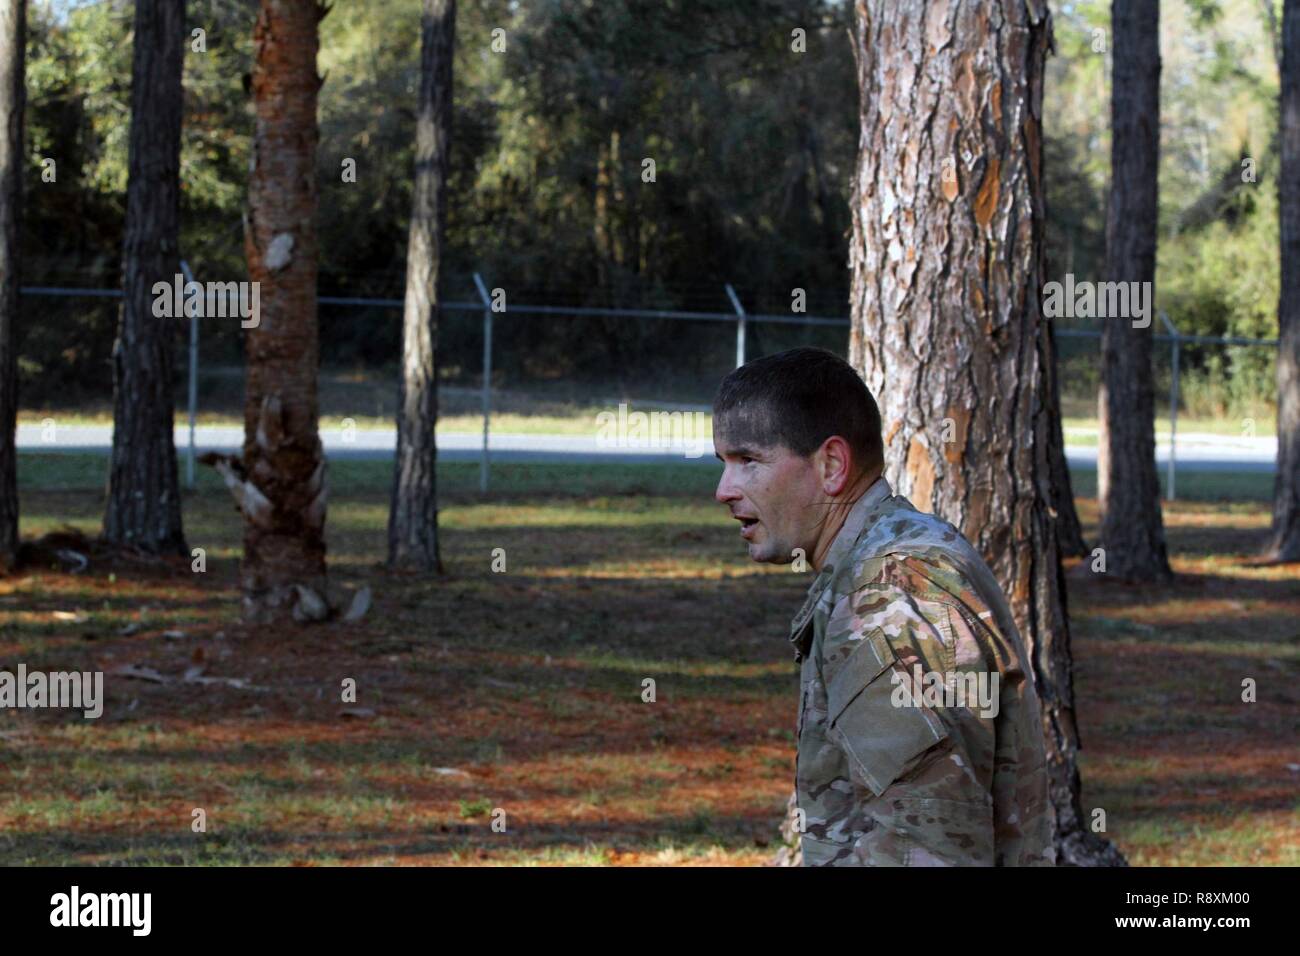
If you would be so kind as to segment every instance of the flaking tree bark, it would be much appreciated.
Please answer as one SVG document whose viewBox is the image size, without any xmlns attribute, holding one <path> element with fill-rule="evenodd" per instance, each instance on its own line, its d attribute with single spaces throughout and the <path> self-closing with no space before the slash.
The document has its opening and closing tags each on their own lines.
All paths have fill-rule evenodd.
<svg viewBox="0 0 1300 956">
<path fill-rule="evenodd" d="M 1099 397 L 1098 495 L 1102 518 L 1100 538 L 1106 561 L 1106 576 L 1125 581 L 1160 581 L 1172 576 L 1166 550 L 1155 458 L 1154 395 L 1151 360 L 1155 322 L 1153 290 L 1146 327 L 1134 327 L 1135 315 L 1109 315 L 1102 320 L 1102 381 Z M 1156 246 L 1159 139 L 1159 0 L 1119 0 L 1112 4 L 1112 164 L 1107 223 L 1106 281 L 1148 283 L 1154 291 Z"/>
<path fill-rule="evenodd" d="M 1278 392 L 1278 445 L 1273 518 L 1267 554 L 1274 561 L 1300 562 L 1300 0 L 1286 0 L 1283 11 L 1280 105 L 1280 128 L 1281 176 L 1279 185 L 1280 223 L 1281 291 L 1278 310 L 1279 342 L 1276 369 Z"/>
<path fill-rule="evenodd" d="M 313 0 L 262 0 L 254 31 L 255 60 L 251 80 L 255 117 L 245 241 L 250 280 L 260 284 L 260 311 L 246 337 L 247 375 L 243 459 L 205 456 L 219 470 L 236 499 L 244 518 L 244 552 L 241 568 L 242 612 L 246 621 L 319 620 L 328 616 L 324 531 L 327 499 L 326 464 L 318 431 L 318 366 L 316 189 L 317 95 L 322 81 L 316 71 L 318 23 L 328 10 Z"/>
<path fill-rule="evenodd" d="M 436 452 L 435 431 L 437 416 L 436 352 L 441 300 L 441 266 L 446 216 L 446 192 L 452 119 L 453 64 L 456 0 L 423 0 L 421 76 L 417 119 L 414 191 L 408 241 L 403 333 L 402 371 L 397 414 L 397 449 L 388 530 L 390 567 L 441 572 L 437 533 Z"/>
<path fill-rule="evenodd" d="M 137 0 L 135 6 L 128 188 L 123 259 L 123 298 L 114 350 L 114 430 L 102 536 L 107 542 L 151 553 L 185 553 L 185 545 L 174 434 L 173 368 L 177 320 L 153 315 L 153 288 L 158 281 L 170 283 L 179 270 L 179 174 L 181 141 L 184 10 L 183 0 Z"/>
<path fill-rule="evenodd" d="M 0 0 L 0 573 L 10 571 L 17 563 L 19 542 L 19 512 L 16 481 L 17 341 L 19 270 L 18 221 L 20 212 L 23 157 L 23 120 L 25 96 L 25 44 L 26 0 Z"/>
<path fill-rule="evenodd" d="M 861 138 L 853 196 L 851 360 L 881 404 L 889 481 L 920 509 L 936 512 L 954 524 L 982 552 L 1009 598 L 1041 699 L 1058 864 L 1123 865 L 1123 858 L 1109 842 L 1091 831 L 1081 806 L 1069 628 L 1056 516 L 1060 508 L 1051 464 L 1054 406 L 1052 339 L 1042 309 L 1044 210 L 1041 133 L 1044 61 L 1051 44 L 1050 18 L 1045 0 L 934 0 L 928 3 L 858 0 L 854 46 L 859 74 Z"/>
</svg>

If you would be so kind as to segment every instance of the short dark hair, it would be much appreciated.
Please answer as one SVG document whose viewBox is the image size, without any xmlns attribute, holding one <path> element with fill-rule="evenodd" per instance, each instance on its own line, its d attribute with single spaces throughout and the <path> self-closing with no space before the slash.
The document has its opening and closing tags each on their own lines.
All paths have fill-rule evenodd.
<svg viewBox="0 0 1300 956">
<path fill-rule="evenodd" d="M 728 438 L 763 446 L 782 445 L 804 458 L 815 452 L 830 435 L 842 436 L 865 468 L 883 465 L 883 449 L 880 414 L 877 404 L 860 376 L 847 362 L 829 350 L 812 347 L 799 347 L 750 361 L 729 373 L 721 382 L 713 403 L 715 421 L 727 421 Z"/>
</svg>

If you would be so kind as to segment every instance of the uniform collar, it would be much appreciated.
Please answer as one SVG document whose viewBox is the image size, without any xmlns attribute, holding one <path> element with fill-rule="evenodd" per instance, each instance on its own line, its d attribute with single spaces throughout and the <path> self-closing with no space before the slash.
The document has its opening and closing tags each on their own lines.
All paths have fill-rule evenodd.
<svg viewBox="0 0 1300 956">
<path fill-rule="evenodd" d="M 893 495 L 892 488 L 882 474 L 852 507 L 829 549 L 825 563 L 810 587 L 804 604 L 792 621 L 790 640 L 797 645 L 801 643 L 801 636 L 838 566 L 851 555 L 854 546 L 869 527 L 873 524 L 878 506 Z"/>
</svg>

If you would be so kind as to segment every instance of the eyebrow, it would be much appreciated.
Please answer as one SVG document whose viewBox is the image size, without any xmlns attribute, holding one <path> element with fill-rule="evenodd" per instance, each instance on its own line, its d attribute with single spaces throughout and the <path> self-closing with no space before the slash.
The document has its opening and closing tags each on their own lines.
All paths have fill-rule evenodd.
<svg viewBox="0 0 1300 956">
<path fill-rule="evenodd" d="M 740 447 L 726 450 L 726 454 L 735 457 L 759 457 L 759 452 L 754 449 L 742 446 Z M 718 460 L 726 462 L 724 457 L 715 450 L 715 456 Z"/>
</svg>

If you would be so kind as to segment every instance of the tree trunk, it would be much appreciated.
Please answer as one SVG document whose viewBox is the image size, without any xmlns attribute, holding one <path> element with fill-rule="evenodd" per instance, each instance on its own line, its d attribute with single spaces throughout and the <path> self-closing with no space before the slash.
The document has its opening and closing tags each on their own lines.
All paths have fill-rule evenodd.
<svg viewBox="0 0 1300 956">
<path fill-rule="evenodd" d="M 18 317 L 19 261 L 18 229 L 23 163 L 23 121 L 25 94 L 25 48 L 26 0 L 0 0 L 0 573 L 10 571 L 18 561 L 18 508 L 15 441 L 17 398 L 16 326 Z"/>
<path fill-rule="evenodd" d="M 440 274 L 446 215 L 446 188 L 452 120 L 455 0 L 423 0 L 421 76 L 417 122 L 414 191 L 408 241 L 401 386 L 397 416 L 397 452 L 388 530 L 390 566 L 441 572 L 437 535 L 436 456 L 435 430 L 437 414 L 436 347 L 440 313 Z"/>
<path fill-rule="evenodd" d="M 1280 149 L 1281 153 L 1280 212 L 1281 293 L 1278 307 L 1279 345 L 1276 366 L 1278 393 L 1278 446 L 1272 530 L 1268 548 L 1270 558 L 1280 561 L 1300 561 L 1300 0 L 1286 0 L 1283 12 L 1283 42 L 1280 101 Z"/>
<path fill-rule="evenodd" d="M 246 337 L 247 381 L 242 482 L 233 485 L 244 515 L 244 554 L 241 570 L 244 618 L 255 621 L 319 619 L 327 615 L 325 550 L 326 464 L 318 432 L 317 372 L 318 366 L 316 191 L 317 95 L 321 80 L 317 75 L 318 23 L 327 11 L 314 0 L 263 0 L 254 32 L 255 62 L 252 77 L 255 123 L 245 243 L 250 280 L 260 284 L 260 315 Z"/>
<path fill-rule="evenodd" d="M 1059 863 L 1091 865 L 1123 863 L 1118 851 L 1088 828 L 1081 808 L 1067 610 L 1052 484 L 1053 393 L 1051 340 L 1041 301 L 1044 245 L 1041 114 L 1045 57 L 1051 41 L 1050 17 L 1044 0 L 955 0 L 918 6 L 885 0 L 858 0 L 855 45 L 859 75 L 861 136 L 853 199 L 851 360 L 881 404 L 889 481 L 921 510 L 934 511 L 950 521 L 980 550 L 1008 595 L 1040 695 Z"/>
<path fill-rule="evenodd" d="M 1171 576 L 1165 545 L 1155 454 L 1152 360 L 1159 140 L 1159 0 L 1117 0 L 1112 5 L 1113 63 L 1112 90 L 1112 165 L 1107 227 L 1106 278 L 1108 282 L 1149 283 L 1151 310 L 1146 328 L 1134 328 L 1134 315 L 1106 315 L 1102 330 L 1102 383 L 1099 395 L 1098 497 L 1102 514 L 1101 537 L 1108 576 L 1127 581 L 1157 581 Z"/>
<path fill-rule="evenodd" d="M 157 281 L 171 284 L 179 269 L 179 174 L 181 135 L 184 3 L 173 0 L 139 0 L 135 3 L 129 171 L 123 262 L 123 299 L 114 351 L 114 433 L 102 535 L 107 542 L 152 553 L 185 553 L 185 545 L 174 434 L 173 362 L 178 319 L 154 316 L 152 290 Z"/>
<path fill-rule="evenodd" d="M 1082 527 L 1076 508 L 1064 442 L 1060 402 L 1058 356 L 1054 329 L 1048 321 L 1044 334 L 1047 352 L 1044 371 L 1050 378 L 1050 384 L 1046 391 L 1050 398 L 1050 407 L 1045 410 L 1050 417 L 1048 430 L 1050 474 L 1050 500 L 1055 502 L 1054 507 L 1061 557 L 1082 557 L 1088 554 L 1088 547 L 1082 532 Z"/>
</svg>

